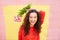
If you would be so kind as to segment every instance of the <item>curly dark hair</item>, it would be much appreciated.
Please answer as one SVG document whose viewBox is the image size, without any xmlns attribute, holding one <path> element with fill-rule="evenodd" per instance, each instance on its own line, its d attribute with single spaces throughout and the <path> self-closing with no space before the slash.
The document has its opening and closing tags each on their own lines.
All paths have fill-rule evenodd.
<svg viewBox="0 0 60 40">
<path fill-rule="evenodd" d="M 30 27 L 29 17 L 30 13 L 35 12 L 37 15 L 37 21 L 34 26 L 34 27 L 38 34 L 41 32 L 41 18 L 37 10 L 33 9 L 29 10 L 26 14 L 25 19 L 24 17 L 24 21 L 22 25 L 23 26 L 25 35 L 27 35 L 29 33 Z"/>
</svg>

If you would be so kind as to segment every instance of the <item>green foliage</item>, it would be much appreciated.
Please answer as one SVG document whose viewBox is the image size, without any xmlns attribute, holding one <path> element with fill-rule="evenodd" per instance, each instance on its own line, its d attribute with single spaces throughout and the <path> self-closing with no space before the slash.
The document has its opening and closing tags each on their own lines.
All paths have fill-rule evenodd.
<svg viewBox="0 0 60 40">
<path fill-rule="evenodd" d="M 19 11 L 19 12 L 18 16 L 22 16 L 23 14 L 27 12 L 27 10 L 31 8 L 31 4 L 28 4 L 27 6 L 20 10 Z"/>
</svg>

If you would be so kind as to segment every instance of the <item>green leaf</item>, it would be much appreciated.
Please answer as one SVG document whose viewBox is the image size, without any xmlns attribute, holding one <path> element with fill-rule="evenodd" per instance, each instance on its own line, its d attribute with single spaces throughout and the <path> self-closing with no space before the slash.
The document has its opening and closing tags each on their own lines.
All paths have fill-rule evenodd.
<svg viewBox="0 0 60 40">
<path fill-rule="evenodd" d="M 19 9 L 19 14 L 17 15 L 21 16 L 25 13 L 26 13 L 27 10 L 31 8 L 31 4 L 28 4 L 27 6 L 20 10 Z"/>
<path fill-rule="evenodd" d="M 30 9 L 31 5 L 32 4 L 28 4 L 26 7 L 26 9 Z"/>
</svg>

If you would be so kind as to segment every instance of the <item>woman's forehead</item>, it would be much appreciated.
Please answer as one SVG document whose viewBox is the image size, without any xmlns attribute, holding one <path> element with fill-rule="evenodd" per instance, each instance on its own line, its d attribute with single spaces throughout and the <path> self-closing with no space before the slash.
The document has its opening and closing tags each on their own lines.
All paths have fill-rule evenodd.
<svg viewBox="0 0 60 40">
<path fill-rule="evenodd" d="M 30 16 L 37 16 L 37 13 L 33 12 L 34 13 L 30 13 Z"/>
</svg>

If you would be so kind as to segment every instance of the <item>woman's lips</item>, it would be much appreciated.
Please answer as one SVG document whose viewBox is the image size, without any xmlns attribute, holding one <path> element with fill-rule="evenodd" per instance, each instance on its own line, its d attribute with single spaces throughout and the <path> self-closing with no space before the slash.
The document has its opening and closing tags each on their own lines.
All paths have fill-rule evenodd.
<svg viewBox="0 0 60 40">
<path fill-rule="evenodd" d="M 34 23 L 36 22 L 31 22 Z"/>
</svg>

